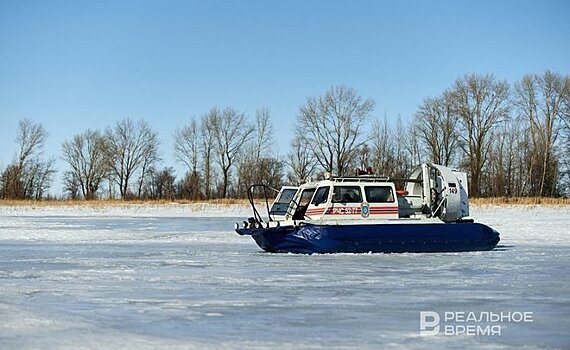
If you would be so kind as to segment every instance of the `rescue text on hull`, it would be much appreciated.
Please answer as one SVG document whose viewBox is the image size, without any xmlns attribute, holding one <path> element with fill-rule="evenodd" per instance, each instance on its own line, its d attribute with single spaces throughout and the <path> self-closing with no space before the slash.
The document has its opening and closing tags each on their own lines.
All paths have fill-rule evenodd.
<svg viewBox="0 0 570 350">
<path fill-rule="evenodd" d="M 499 241 L 499 233 L 486 225 L 474 222 L 469 216 L 466 174 L 443 166 L 432 164 L 423 164 L 407 179 L 392 179 L 372 176 L 342 177 L 307 183 L 298 187 L 284 186 L 279 192 L 263 185 L 252 185 L 249 190 L 249 198 L 255 215 L 241 224 L 236 224 L 236 232 L 241 235 L 250 235 L 262 249 L 269 252 L 294 253 L 357 253 L 380 252 L 389 253 L 412 252 L 452 252 L 492 250 Z M 264 196 L 267 215 L 262 217 L 256 207 L 254 198 L 260 187 Z M 269 205 L 268 194 L 274 191 L 278 193 L 273 203 Z M 396 191 L 395 182 L 403 182 L 405 190 Z"/>
</svg>

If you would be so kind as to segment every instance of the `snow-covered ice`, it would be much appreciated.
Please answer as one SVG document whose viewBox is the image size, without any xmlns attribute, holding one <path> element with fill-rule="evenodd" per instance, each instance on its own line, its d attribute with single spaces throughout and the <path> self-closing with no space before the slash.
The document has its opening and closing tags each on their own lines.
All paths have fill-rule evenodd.
<svg viewBox="0 0 570 350">
<path fill-rule="evenodd" d="M 478 348 L 501 349 L 570 348 L 570 207 L 474 207 L 471 212 L 476 221 L 486 223 L 501 233 L 501 242 L 497 250 L 486 252 L 431 254 L 356 254 L 300 255 L 263 253 L 250 237 L 241 237 L 233 232 L 233 223 L 250 215 L 247 206 L 199 205 L 135 205 L 116 207 L 0 207 L 0 349 L 155 348 L 312 348 Z M 501 322 L 501 335 L 451 335 L 421 336 L 419 330 L 419 311 L 451 312 L 494 313 L 532 312 L 532 322 Z"/>
</svg>

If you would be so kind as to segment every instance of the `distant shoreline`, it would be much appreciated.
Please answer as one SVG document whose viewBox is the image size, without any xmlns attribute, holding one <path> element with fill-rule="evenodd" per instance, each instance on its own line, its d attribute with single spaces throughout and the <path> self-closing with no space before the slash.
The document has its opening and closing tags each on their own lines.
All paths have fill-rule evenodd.
<svg viewBox="0 0 570 350">
<path fill-rule="evenodd" d="M 483 206 L 488 205 L 535 205 L 554 206 L 561 205 L 566 206 L 570 206 L 570 198 L 562 198 L 540 197 L 493 197 L 489 198 L 470 198 L 469 201 L 471 205 Z"/>
<path fill-rule="evenodd" d="M 146 205 L 157 206 L 184 205 L 198 205 L 202 204 L 209 205 L 244 205 L 249 203 L 246 199 L 223 199 L 201 200 L 175 200 L 171 201 L 165 200 L 128 200 L 112 199 L 88 200 L 52 199 L 30 200 L 10 200 L 0 199 L 0 206 L 76 206 L 99 207 L 130 206 L 142 206 Z"/>
<path fill-rule="evenodd" d="M 246 205 L 250 205 L 246 199 L 223 199 L 201 200 L 176 200 L 172 201 L 162 200 L 121 200 L 115 199 L 111 200 L 107 199 L 95 200 L 55 200 L 51 199 L 33 200 L 4 200 L 0 199 L 0 206 L 33 206 L 37 207 L 52 206 L 59 207 L 74 206 L 97 207 L 133 207 L 142 206 L 203 205 L 217 205 L 221 206 Z M 517 205 L 566 206 L 570 206 L 570 198 L 528 197 L 494 197 L 490 198 L 470 198 L 470 204 L 477 206 L 497 205 L 499 206 L 508 205 Z"/>
</svg>

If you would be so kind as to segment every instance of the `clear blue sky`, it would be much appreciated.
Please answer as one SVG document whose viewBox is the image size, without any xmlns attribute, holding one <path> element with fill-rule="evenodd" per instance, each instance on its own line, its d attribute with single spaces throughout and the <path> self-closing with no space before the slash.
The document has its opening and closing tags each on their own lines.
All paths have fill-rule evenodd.
<svg viewBox="0 0 570 350">
<path fill-rule="evenodd" d="M 42 123 L 49 133 L 47 154 L 59 157 L 62 142 L 87 129 L 103 129 L 126 117 L 145 119 L 160 135 L 165 165 L 172 165 L 172 131 L 215 106 L 233 106 L 253 116 L 258 107 L 268 107 L 272 113 L 279 153 L 285 154 L 299 106 L 310 96 L 321 95 L 332 85 L 343 84 L 356 88 L 362 96 L 374 98 L 378 104 L 374 115 L 381 117 L 409 119 L 425 97 L 439 94 L 464 73 L 491 73 L 512 83 L 527 73 L 539 73 L 549 69 L 564 74 L 570 74 L 570 1 L 300 1 L 164 1 L 0 0 L 0 167 L 6 167 L 16 152 L 15 140 L 17 121 L 26 117 Z M 58 174 L 54 188 L 61 189 L 61 178 Z M 64 163 L 59 159 L 57 167 L 63 171 Z"/>
</svg>

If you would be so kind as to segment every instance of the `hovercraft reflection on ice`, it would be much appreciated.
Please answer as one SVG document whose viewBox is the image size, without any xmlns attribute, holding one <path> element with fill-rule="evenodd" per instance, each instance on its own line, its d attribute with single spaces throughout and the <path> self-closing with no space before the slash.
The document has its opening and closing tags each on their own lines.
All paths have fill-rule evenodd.
<svg viewBox="0 0 570 350">
<path fill-rule="evenodd" d="M 415 252 L 450 252 L 492 250 L 499 241 L 499 233 L 488 226 L 475 222 L 470 218 L 466 174 L 444 166 L 432 164 L 423 164 L 407 179 L 393 179 L 368 175 L 353 177 L 339 177 L 304 184 L 298 187 L 284 186 L 279 192 L 263 185 L 252 185 L 248 192 L 254 215 L 242 224 L 236 224 L 236 232 L 241 235 L 250 235 L 262 249 L 269 252 L 320 253 Z M 262 218 L 254 203 L 254 192 L 255 188 L 263 188 L 267 218 Z M 270 208 L 267 196 L 268 190 L 278 192 L 277 196 Z M 404 182 L 405 191 L 396 191 L 395 182 Z"/>
</svg>

